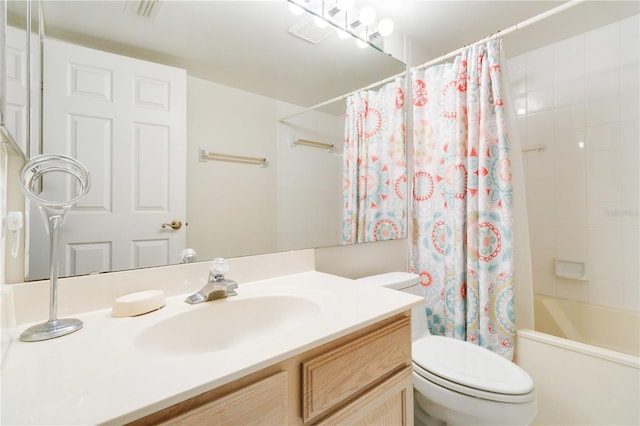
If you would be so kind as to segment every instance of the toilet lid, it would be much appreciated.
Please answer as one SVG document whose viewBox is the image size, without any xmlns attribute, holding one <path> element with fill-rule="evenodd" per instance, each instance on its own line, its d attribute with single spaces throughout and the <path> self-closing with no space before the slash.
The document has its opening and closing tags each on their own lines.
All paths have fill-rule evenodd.
<svg viewBox="0 0 640 426">
<path fill-rule="evenodd" d="M 508 395 L 523 395 L 531 393 L 534 388 L 533 380 L 525 371 L 515 364 L 498 354 L 474 344 L 452 338 L 440 336 L 428 336 L 413 342 L 413 362 L 422 369 L 440 378 L 439 383 L 452 389 L 446 382 L 456 385 L 455 389 L 461 387 L 476 389 L 485 393 Z M 470 394 L 473 392 L 464 392 Z"/>
<path fill-rule="evenodd" d="M 401 290 L 415 286 L 420 282 L 420 276 L 415 274 L 406 272 L 391 272 L 360 278 L 355 281 L 369 285 L 376 285 L 397 290 Z"/>
</svg>

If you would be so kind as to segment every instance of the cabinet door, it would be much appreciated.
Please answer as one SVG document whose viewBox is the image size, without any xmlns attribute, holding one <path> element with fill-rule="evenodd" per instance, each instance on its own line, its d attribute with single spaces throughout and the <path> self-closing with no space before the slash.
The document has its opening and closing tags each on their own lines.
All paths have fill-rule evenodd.
<svg viewBox="0 0 640 426">
<path fill-rule="evenodd" d="M 171 419 L 159 424 L 166 425 L 214 425 L 218 426 L 231 425 L 285 425 L 287 421 L 288 407 L 287 372 L 283 371 L 274 375 L 238 390 Z"/>
<path fill-rule="evenodd" d="M 405 317 L 313 359 L 303 363 L 303 421 L 308 422 L 320 418 L 338 406 L 348 401 L 398 371 L 411 364 L 411 338 L 410 317 Z"/>
<path fill-rule="evenodd" d="M 383 425 L 395 426 L 402 425 L 413 425 L 413 395 L 412 368 L 408 367 L 354 401 L 315 425 L 325 426 L 332 425 L 348 425 L 352 426 Z"/>
</svg>

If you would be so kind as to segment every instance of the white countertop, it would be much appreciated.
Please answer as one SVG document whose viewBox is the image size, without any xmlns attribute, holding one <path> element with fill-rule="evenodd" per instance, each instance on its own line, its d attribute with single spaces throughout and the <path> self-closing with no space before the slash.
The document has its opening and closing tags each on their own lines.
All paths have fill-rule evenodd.
<svg viewBox="0 0 640 426">
<path fill-rule="evenodd" d="M 76 424 L 119 424 L 134 420 L 301 353 L 307 350 L 404 311 L 423 302 L 422 298 L 396 291 L 363 284 L 356 281 L 312 271 L 243 284 L 238 289 L 239 296 L 197 305 L 183 303 L 186 295 L 168 298 L 165 308 L 137 317 L 113 318 L 110 308 L 74 316 L 84 322 L 83 329 L 67 336 L 46 341 L 29 343 L 14 340 L 2 365 L 1 425 L 26 424 L 69 425 Z M 271 338 L 248 340 L 229 349 L 195 354 L 164 354 L 141 349 L 135 340 L 141 333 L 163 320 L 195 309 L 214 308 L 212 304 L 229 303 L 236 299 L 271 294 L 297 294 L 312 298 L 321 305 L 320 311 L 300 327 L 279 333 Z M 225 324 L 211 324 L 210 332 L 213 337 Z"/>
</svg>

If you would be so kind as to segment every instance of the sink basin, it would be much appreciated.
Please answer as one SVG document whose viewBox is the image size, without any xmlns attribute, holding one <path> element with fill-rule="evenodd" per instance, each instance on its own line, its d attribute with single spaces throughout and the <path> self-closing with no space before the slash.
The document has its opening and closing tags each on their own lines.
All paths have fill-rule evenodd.
<svg viewBox="0 0 640 426">
<path fill-rule="evenodd" d="M 277 336 L 300 327 L 317 315 L 321 310 L 320 305 L 311 299 L 293 295 L 264 295 L 263 296 L 247 297 L 237 296 L 193 306 L 191 310 L 166 319 L 152 326 L 140 334 L 135 341 L 136 347 L 144 351 L 163 354 L 184 355 L 226 350 Z"/>
</svg>

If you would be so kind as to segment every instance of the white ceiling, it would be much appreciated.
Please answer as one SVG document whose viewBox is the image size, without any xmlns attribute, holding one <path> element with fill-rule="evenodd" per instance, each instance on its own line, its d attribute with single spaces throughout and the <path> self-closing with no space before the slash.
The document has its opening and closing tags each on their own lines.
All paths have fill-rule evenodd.
<svg viewBox="0 0 640 426">
<path fill-rule="evenodd" d="M 44 15 L 47 35 L 115 52 L 186 68 L 191 75 L 300 105 L 309 106 L 357 89 L 403 70 L 404 64 L 374 49 L 358 49 L 352 40 L 343 41 L 334 35 L 314 45 L 288 34 L 287 30 L 302 19 L 289 13 L 286 0 L 236 1 L 208 1 L 160 0 L 151 18 L 142 18 L 133 13 L 138 1 L 50 1 L 44 1 Z M 394 19 L 396 39 L 402 34 L 409 41 L 412 63 L 418 64 L 458 48 L 564 3 L 560 1 L 490 1 L 360 0 L 357 5 L 372 4 L 380 16 Z M 507 54 L 511 56 L 640 12 L 638 1 L 588 1 L 569 10 L 504 38 Z"/>
</svg>

